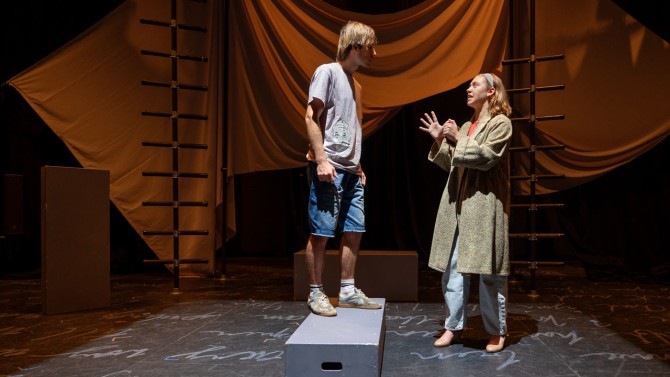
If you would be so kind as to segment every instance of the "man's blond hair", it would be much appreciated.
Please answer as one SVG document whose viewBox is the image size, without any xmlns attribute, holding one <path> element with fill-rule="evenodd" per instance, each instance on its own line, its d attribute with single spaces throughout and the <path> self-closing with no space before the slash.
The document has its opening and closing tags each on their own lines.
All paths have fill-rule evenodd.
<svg viewBox="0 0 670 377">
<path fill-rule="evenodd" d="M 367 25 L 356 21 L 349 21 L 340 31 L 336 61 L 340 62 L 346 60 L 347 57 L 350 51 L 353 46 L 364 47 L 372 46 L 377 44 L 377 38 L 374 29 Z"/>
</svg>

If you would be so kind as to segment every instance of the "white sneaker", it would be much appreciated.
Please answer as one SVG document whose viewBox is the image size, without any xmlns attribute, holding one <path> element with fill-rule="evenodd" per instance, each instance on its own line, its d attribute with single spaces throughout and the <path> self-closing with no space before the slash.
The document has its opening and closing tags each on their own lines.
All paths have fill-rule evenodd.
<svg viewBox="0 0 670 377">
<path fill-rule="evenodd" d="M 316 292 L 311 292 L 308 298 L 308 306 L 313 313 L 318 315 L 325 316 L 336 316 L 337 313 L 334 307 L 331 305 L 327 296 L 323 291 L 318 291 Z"/>
<path fill-rule="evenodd" d="M 354 293 L 348 297 L 339 296 L 339 302 L 338 306 L 341 307 L 357 308 L 366 309 L 381 309 L 382 305 L 371 300 L 359 289 L 355 287 Z"/>
</svg>

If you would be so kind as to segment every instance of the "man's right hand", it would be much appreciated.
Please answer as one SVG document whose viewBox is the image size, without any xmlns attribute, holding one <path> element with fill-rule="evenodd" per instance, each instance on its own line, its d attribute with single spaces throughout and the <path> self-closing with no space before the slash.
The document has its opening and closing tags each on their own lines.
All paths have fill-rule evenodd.
<svg viewBox="0 0 670 377">
<path fill-rule="evenodd" d="M 323 161 L 318 163 L 316 171 L 317 173 L 318 180 L 322 182 L 327 182 L 333 184 L 335 179 L 338 177 L 337 174 L 336 169 L 332 166 L 328 160 Z"/>
</svg>

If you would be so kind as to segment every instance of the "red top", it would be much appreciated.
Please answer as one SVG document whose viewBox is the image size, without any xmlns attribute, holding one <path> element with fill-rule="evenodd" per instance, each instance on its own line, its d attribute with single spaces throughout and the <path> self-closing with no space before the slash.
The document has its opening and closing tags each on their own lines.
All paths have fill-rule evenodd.
<svg viewBox="0 0 670 377">
<path fill-rule="evenodd" d="M 470 128 L 469 128 L 467 136 L 470 137 L 472 134 L 478 123 L 478 121 L 477 121 L 473 123 L 472 124 Z"/>
</svg>

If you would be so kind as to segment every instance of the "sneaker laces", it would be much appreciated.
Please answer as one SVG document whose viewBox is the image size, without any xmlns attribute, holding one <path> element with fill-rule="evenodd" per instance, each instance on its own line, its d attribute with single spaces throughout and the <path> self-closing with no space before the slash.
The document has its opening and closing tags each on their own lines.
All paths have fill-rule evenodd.
<svg viewBox="0 0 670 377">
<path fill-rule="evenodd" d="M 367 300 L 368 298 L 363 292 L 361 289 L 356 288 L 354 294 L 360 295 L 359 296 L 359 297 Z"/>
<path fill-rule="evenodd" d="M 319 304 L 326 304 L 324 303 L 329 302 L 327 297 L 325 295 L 321 295 L 316 299 Z"/>
<path fill-rule="evenodd" d="M 317 304 L 317 306 L 325 306 L 325 303 L 329 303 L 327 296 L 324 294 L 316 294 L 311 297 L 311 301 Z"/>
</svg>

